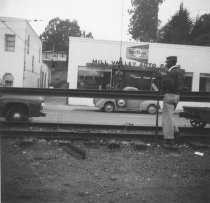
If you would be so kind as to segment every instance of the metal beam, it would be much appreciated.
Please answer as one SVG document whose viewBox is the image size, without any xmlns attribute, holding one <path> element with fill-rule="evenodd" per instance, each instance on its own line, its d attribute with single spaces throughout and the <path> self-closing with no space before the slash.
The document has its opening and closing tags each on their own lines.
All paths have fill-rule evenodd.
<svg viewBox="0 0 210 203">
<path fill-rule="evenodd" d="M 162 100 L 164 95 L 160 92 L 150 91 L 120 91 L 112 90 L 114 91 L 106 90 L 88 90 L 66 89 L 59 89 L 37 88 L 25 88 L 5 87 L 0 87 L 0 94 L 10 94 L 27 95 L 48 96 L 72 97 L 101 98 L 126 98 L 135 99 L 156 100 Z M 181 95 L 180 100 L 183 101 L 206 102 L 210 102 L 210 92 L 183 92 Z"/>
<path fill-rule="evenodd" d="M 26 137 L 46 138 L 57 139 L 114 139 L 112 138 L 121 139 L 125 139 L 129 140 L 136 139 L 154 139 L 156 138 L 155 134 L 156 126 L 130 126 L 108 125 L 98 125 L 80 124 L 60 123 L 54 124 L 56 123 L 38 123 L 6 122 L 0 122 L 0 134 L 2 138 L 13 137 L 13 138 Z M 198 129 L 191 128 L 187 127 L 180 127 L 179 129 L 181 134 L 183 138 L 192 139 L 197 138 L 202 139 L 200 138 L 210 139 L 210 128 Z M 163 136 L 161 127 L 158 127 L 157 135 L 160 139 Z"/>
</svg>

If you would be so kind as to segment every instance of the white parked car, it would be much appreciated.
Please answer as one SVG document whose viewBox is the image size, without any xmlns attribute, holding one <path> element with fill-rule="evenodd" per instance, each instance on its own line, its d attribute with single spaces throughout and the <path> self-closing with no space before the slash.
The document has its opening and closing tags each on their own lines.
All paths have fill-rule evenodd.
<svg viewBox="0 0 210 203">
<path fill-rule="evenodd" d="M 97 107 L 102 111 L 106 112 L 121 111 L 140 111 L 140 112 L 144 111 L 150 114 L 155 114 L 158 108 L 159 109 L 160 109 L 160 105 L 157 109 L 157 101 L 153 100 L 128 99 L 118 98 L 114 99 L 110 98 L 94 98 L 93 101 L 96 107 Z M 138 91 L 138 89 L 134 87 L 126 87 L 122 90 L 125 91 Z"/>
</svg>

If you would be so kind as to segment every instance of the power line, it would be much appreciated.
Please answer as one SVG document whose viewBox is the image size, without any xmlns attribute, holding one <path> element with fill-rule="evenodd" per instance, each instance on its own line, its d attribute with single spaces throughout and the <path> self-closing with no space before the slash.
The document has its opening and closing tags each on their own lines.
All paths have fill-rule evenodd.
<svg viewBox="0 0 210 203">
<path fill-rule="evenodd" d="M 121 57 L 122 53 L 122 37 L 123 23 L 123 18 L 124 4 L 124 0 L 122 0 L 122 6 L 121 19 L 122 19 L 121 24 L 121 33 L 120 46 L 120 61 L 121 59 L 122 55 Z"/>
<path fill-rule="evenodd" d="M 31 21 L 38 22 L 43 21 L 45 20 L 33 19 L 32 20 L 28 20 L 26 21 L 33 22 Z"/>
<path fill-rule="evenodd" d="M 21 21 L 25 20 L 29 22 L 37 22 L 46 21 L 48 20 L 36 19 L 16 19 L 14 20 L 2 20 L 5 22 L 23 22 Z"/>
</svg>

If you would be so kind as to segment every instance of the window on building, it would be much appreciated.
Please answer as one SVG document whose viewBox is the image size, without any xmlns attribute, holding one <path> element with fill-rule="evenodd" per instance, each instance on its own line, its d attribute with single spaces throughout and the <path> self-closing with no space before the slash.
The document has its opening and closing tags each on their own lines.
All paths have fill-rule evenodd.
<svg viewBox="0 0 210 203">
<path fill-rule="evenodd" d="M 200 91 L 206 92 L 210 92 L 210 74 L 208 73 L 201 73 L 200 75 L 199 90 Z"/>
<path fill-rule="evenodd" d="M 14 52 L 15 50 L 15 35 L 11 34 L 6 34 L 5 37 L 5 51 L 10 52 Z"/>
<path fill-rule="evenodd" d="M 29 54 L 30 42 L 30 36 L 28 34 L 27 47 L 27 54 Z"/>
<path fill-rule="evenodd" d="M 142 80 L 142 90 L 151 90 L 151 81 L 152 81 L 151 77 L 143 77 Z"/>
<path fill-rule="evenodd" d="M 34 56 L 32 56 L 32 72 L 34 72 Z"/>
<path fill-rule="evenodd" d="M 3 85 L 7 87 L 8 85 L 8 87 L 13 86 L 14 77 L 13 76 L 11 73 L 5 73 L 3 76 L 2 81 L 3 79 Z"/>
<path fill-rule="evenodd" d="M 40 72 L 40 88 L 43 88 L 43 83 L 44 77 L 44 73 L 41 69 Z"/>
<path fill-rule="evenodd" d="M 125 75 L 124 80 L 123 88 L 124 87 L 128 86 L 131 87 L 135 87 L 139 89 L 140 90 L 151 90 L 151 86 L 152 82 L 151 73 L 149 72 L 131 71 L 127 71 L 123 74 Z"/>
<path fill-rule="evenodd" d="M 192 83 L 193 73 L 191 72 L 185 72 L 185 78 L 184 87 L 184 91 L 192 91 Z"/>
<path fill-rule="evenodd" d="M 91 68 L 83 67 L 79 67 L 78 70 L 78 77 L 77 88 L 80 89 L 110 89 L 111 87 L 111 70 L 102 70 L 98 68 Z"/>
<path fill-rule="evenodd" d="M 13 85 L 13 81 L 9 80 L 5 80 L 5 86 L 8 87 L 12 87 Z"/>
<path fill-rule="evenodd" d="M 44 88 L 46 88 L 46 73 L 44 73 Z"/>
<path fill-rule="evenodd" d="M 39 63 L 40 61 L 41 53 L 41 49 L 39 47 Z"/>
</svg>

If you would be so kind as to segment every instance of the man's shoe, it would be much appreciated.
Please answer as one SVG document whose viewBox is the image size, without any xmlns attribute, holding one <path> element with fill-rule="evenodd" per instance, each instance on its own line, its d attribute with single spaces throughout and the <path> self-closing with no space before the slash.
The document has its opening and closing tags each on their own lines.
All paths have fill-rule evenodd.
<svg viewBox="0 0 210 203">
<path fill-rule="evenodd" d="M 168 150 L 170 150 L 177 151 L 178 150 L 178 146 L 175 144 L 174 140 L 164 140 L 163 145 L 164 148 Z"/>
</svg>

